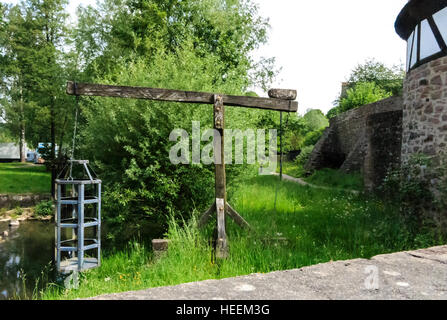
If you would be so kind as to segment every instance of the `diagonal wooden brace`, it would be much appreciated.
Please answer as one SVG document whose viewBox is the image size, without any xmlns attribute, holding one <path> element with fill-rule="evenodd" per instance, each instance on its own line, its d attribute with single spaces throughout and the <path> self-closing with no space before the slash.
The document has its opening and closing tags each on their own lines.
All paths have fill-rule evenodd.
<svg viewBox="0 0 447 320">
<path fill-rule="evenodd" d="M 226 202 L 226 207 L 225 211 L 227 215 L 233 219 L 235 223 L 239 225 L 241 228 L 245 228 L 249 230 L 251 230 L 252 229 L 248 222 L 234 209 L 230 206 L 228 202 Z"/>
<path fill-rule="evenodd" d="M 198 223 L 198 227 L 201 228 L 205 226 L 213 214 L 214 213 L 216 212 L 216 203 L 214 202 L 201 216 Z"/>
<path fill-rule="evenodd" d="M 236 210 L 232 208 L 228 202 L 226 202 L 225 210 L 225 214 L 229 216 L 232 220 L 242 228 L 249 229 L 247 230 L 252 230 L 251 226 L 250 225 Z M 214 202 L 201 216 L 198 223 L 198 227 L 201 228 L 205 226 L 207 224 L 209 220 L 216 211 L 216 203 Z"/>
</svg>

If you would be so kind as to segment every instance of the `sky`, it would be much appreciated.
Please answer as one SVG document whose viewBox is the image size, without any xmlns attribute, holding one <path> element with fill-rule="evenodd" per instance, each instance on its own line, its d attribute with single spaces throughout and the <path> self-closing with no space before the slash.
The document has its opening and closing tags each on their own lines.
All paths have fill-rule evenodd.
<svg viewBox="0 0 447 320">
<path fill-rule="evenodd" d="M 333 107 L 333 101 L 337 99 L 341 89 L 341 83 L 347 79 L 354 68 L 368 59 L 373 58 L 389 66 L 405 64 L 406 43 L 398 37 L 394 30 L 395 19 L 408 0 L 314 0 L 310 1 L 300 0 L 251 0 L 259 5 L 259 12 L 262 17 L 268 18 L 271 27 L 268 33 L 269 41 L 253 53 L 253 58 L 266 57 L 276 57 L 276 67 L 281 67 L 281 71 L 271 88 L 297 89 L 298 93 L 299 113 L 304 114 L 308 108 L 320 109 L 325 113 Z M 94 4 L 96 0 L 69 0 L 69 11 L 73 17 L 78 4 Z M 268 95 L 259 88 L 252 88 L 261 96 Z M 1 0 L 5 2 L 13 3 L 17 0 Z"/>
<path fill-rule="evenodd" d="M 259 4 L 260 16 L 269 17 L 271 26 L 268 44 L 262 47 L 255 53 L 255 57 L 276 57 L 276 65 L 283 68 L 273 87 L 296 89 L 298 93 L 299 113 L 303 114 L 308 109 L 313 108 L 320 109 L 325 113 L 331 109 L 341 90 L 341 83 L 347 79 L 355 66 L 372 57 L 388 66 L 404 64 L 406 57 L 406 43 L 398 37 L 394 29 L 394 23 L 400 11 L 408 0 L 314 0 L 310 1 L 298 0 L 253 0 Z"/>
</svg>

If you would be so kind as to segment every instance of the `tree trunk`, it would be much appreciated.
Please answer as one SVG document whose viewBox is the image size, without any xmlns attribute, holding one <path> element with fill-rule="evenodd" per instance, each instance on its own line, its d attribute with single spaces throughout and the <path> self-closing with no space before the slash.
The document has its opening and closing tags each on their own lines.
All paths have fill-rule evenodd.
<svg viewBox="0 0 447 320">
<path fill-rule="evenodd" d="M 22 120 L 20 127 L 20 161 L 21 163 L 25 163 L 26 161 L 26 154 L 25 131 L 25 127 Z"/>
<path fill-rule="evenodd" d="M 53 197 L 54 199 L 55 197 L 55 189 L 56 169 L 56 165 L 55 161 L 56 155 L 56 144 L 55 123 L 55 102 L 54 97 L 51 98 L 50 113 L 50 123 L 51 145 L 51 160 L 50 158 L 51 164 L 51 193 Z"/>
<path fill-rule="evenodd" d="M 22 88 L 20 85 L 20 144 L 19 142 L 20 150 L 20 162 L 25 164 L 26 160 L 26 153 L 25 128 L 25 122 L 24 117 L 25 119 L 24 111 L 23 96 L 22 92 Z"/>
<path fill-rule="evenodd" d="M 63 154 L 62 153 L 63 140 L 65 135 L 65 131 L 68 119 L 67 113 L 64 118 L 64 120 L 62 128 L 60 128 L 59 146 L 58 154 L 58 158 L 61 158 Z"/>
</svg>

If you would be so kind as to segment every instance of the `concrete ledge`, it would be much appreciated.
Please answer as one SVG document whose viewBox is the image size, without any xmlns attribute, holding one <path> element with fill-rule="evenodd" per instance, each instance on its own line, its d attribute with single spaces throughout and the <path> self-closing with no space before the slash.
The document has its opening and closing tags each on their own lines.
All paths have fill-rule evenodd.
<svg viewBox="0 0 447 320">
<path fill-rule="evenodd" d="M 95 300 L 207 300 L 317 300 L 413 300 L 418 299 L 447 300 L 447 246 L 440 246 L 427 249 L 379 255 L 369 259 L 358 259 L 325 263 L 292 270 L 272 272 L 267 274 L 256 274 L 219 280 L 209 280 L 165 287 L 152 288 L 145 290 L 103 295 L 91 298 Z"/>
</svg>

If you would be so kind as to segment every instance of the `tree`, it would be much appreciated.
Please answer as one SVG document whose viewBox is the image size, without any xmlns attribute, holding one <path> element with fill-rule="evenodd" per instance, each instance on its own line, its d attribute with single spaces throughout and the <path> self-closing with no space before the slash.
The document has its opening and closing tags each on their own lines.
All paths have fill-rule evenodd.
<svg viewBox="0 0 447 320">
<path fill-rule="evenodd" d="M 256 16 L 254 6 L 247 1 L 202 0 L 198 1 L 106 1 L 97 8 L 80 8 L 79 25 L 75 31 L 75 43 L 83 71 L 77 78 L 94 82 L 168 88 L 242 95 L 254 81 L 268 81 L 267 76 L 259 75 L 251 78 L 255 63 L 249 59 L 250 51 L 265 40 L 263 20 Z M 205 209 L 213 199 L 213 165 L 173 165 L 169 160 L 169 150 L 174 143 L 169 140 L 170 132 L 176 128 L 183 128 L 191 135 L 192 120 L 199 121 L 202 129 L 212 128 L 212 107 L 204 105 L 188 106 L 154 101 L 83 98 L 81 106 L 79 153 L 93 162 L 95 171 L 107 182 L 104 197 L 104 217 L 115 232 L 124 231 L 126 225 L 142 226 L 146 221 L 165 226 L 168 214 L 186 218 L 195 210 Z M 270 120 L 268 111 L 239 108 L 226 108 L 226 128 L 255 128 L 265 121 Z M 241 176 L 246 166 L 227 166 L 227 177 L 229 182 Z"/>
<path fill-rule="evenodd" d="M 328 126 L 329 124 L 328 120 L 321 110 L 319 109 L 309 109 L 303 117 L 304 120 L 306 124 L 307 129 L 310 131 L 317 131 Z"/>
<path fill-rule="evenodd" d="M 25 148 L 26 142 L 25 137 L 27 118 L 27 114 L 30 108 L 33 104 L 30 93 L 30 89 L 34 80 L 32 71 L 33 69 L 33 42 L 32 35 L 29 31 L 29 22 L 27 18 L 29 12 L 24 11 L 20 6 L 16 6 L 2 7 L 3 15 L 0 26 L 0 34 L 1 62 L 0 66 L 1 76 L 0 86 L 1 94 L 1 108 L 0 112 L 6 123 L 6 127 L 13 135 L 18 136 L 20 147 L 20 161 L 25 163 Z"/>
<path fill-rule="evenodd" d="M 285 152 L 301 150 L 305 146 L 313 145 L 318 141 L 321 136 L 323 131 L 329 124 L 328 120 L 320 109 L 309 109 L 303 117 L 298 114 L 292 114 L 288 116 L 284 124 L 284 150 Z"/>
<path fill-rule="evenodd" d="M 53 182 L 56 175 L 55 168 L 51 165 L 56 157 L 56 141 L 61 153 L 64 140 L 66 127 L 71 118 L 71 109 L 64 89 L 66 81 L 72 66 L 68 61 L 69 55 L 64 52 L 69 34 L 66 25 L 66 19 L 68 15 L 64 10 L 68 0 L 26 0 L 17 5 L 6 8 L 0 31 L 3 35 L 0 40 L 0 44 L 2 55 L 1 61 L 2 87 L 2 104 L 8 127 L 10 131 L 20 136 L 21 147 L 25 142 L 25 126 L 27 130 L 27 141 L 34 145 L 41 141 L 50 142 L 51 150 L 48 162 L 51 168 Z M 22 159 L 24 162 L 24 149 L 22 148 Z M 51 189 L 54 196 L 54 182 Z M 27 122 L 33 125 L 26 127 Z"/>
<path fill-rule="evenodd" d="M 265 85 L 265 79 L 271 80 L 275 74 L 272 59 L 251 60 L 249 52 L 267 41 L 266 33 L 268 25 L 266 20 L 257 14 L 258 7 L 250 1 L 242 0 L 182 0 L 105 0 L 96 7 L 79 8 L 79 22 L 75 35 L 76 48 L 82 53 L 82 63 L 86 68 L 86 73 L 101 76 L 114 73 L 115 61 L 128 61 L 136 57 L 143 57 L 149 64 L 158 52 L 174 53 L 182 45 L 192 41 L 193 50 L 203 56 L 210 54 L 219 59 L 219 72 L 214 75 L 224 80 L 231 77 L 231 73 L 237 72 L 246 79 L 244 85 L 247 89 L 255 81 Z"/>
<path fill-rule="evenodd" d="M 329 119 L 348 110 L 359 107 L 366 104 L 372 103 L 391 96 L 402 94 L 403 86 L 403 80 L 405 76 L 405 72 L 402 66 L 396 66 L 388 67 L 384 64 L 373 59 L 369 59 L 362 64 L 357 65 L 352 71 L 347 82 L 347 88 L 346 92 L 342 92 L 341 96 L 335 102 L 335 106 L 326 114 Z"/>
<path fill-rule="evenodd" d="M 342 99 L 340 102 L 339 108 L 340 112 L 344 112 L 361 106 L 375 102 L 386 98 L 392 96 L 392 93 L 386 91 L 377 85 L 373 82 L 361 82 L 356 84 L 354 88 L 347 90 L 347 97 Z"/>
<path fill-rule="evenodd" d="M 351 73 L 348 82 L 348 88 L 354 88 L 359 83 L 366 83 L 364 82 L 374 83 L 378 87 L 387 92 L 389 92 L 393 95 L 401 95 L 403 88 L 403 80 L 405 76 L 405 71 L 402 66 L 397 66 L 387 67 L 384 63 L 376 61 L 375 59 L 370 59 L 365 61 L 365 63 L 357 65 Z"/>
</svg>

